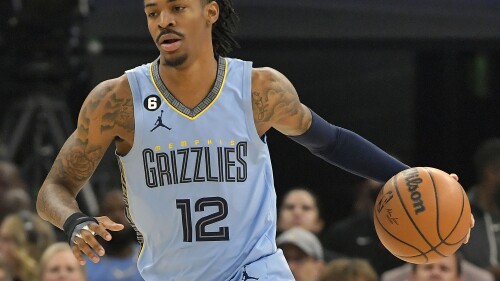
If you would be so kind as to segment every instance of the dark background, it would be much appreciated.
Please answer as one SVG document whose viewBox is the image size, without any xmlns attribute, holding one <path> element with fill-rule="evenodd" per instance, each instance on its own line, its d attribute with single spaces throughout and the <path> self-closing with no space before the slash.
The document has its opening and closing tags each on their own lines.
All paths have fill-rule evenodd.
<svg viewBox="0 0 500 281">
<path fill-rule="evenodd" d="M 471 159 L 473 151 L 483 139 L 500 135 L 500 5 L 498 1 L 474 0 L 433 1 L 331 0 L 245 0 L 234 2 L 242 20 L 237 36 L 241 48 L 233 52 L 232 56 L 253 61 L 255 67 L 267 66 L 275 68 L 285 74 L 295 86 L 303 103 L 334 124 L 353 130 L 411 166 L 430 166 L 457 173 L 466 189 L 474 183 L 475 177 Z M 92 8 L 87 15 L 78 19 L 81 41 L 77 47 L 84 75 L 70 87 L 56 88 L 49 92 L 68 103 L 74 123 L 80 106 L 89 90 L 101 81 L 121 75 L 125 70 L 154 60 L 158 53 L 147 30 L 141 1 L 107 0 L 92 2 Z M 330 222 L 348 214 L 351 207 L 354 186 L 361 179 L 328 164 L 310 154 L 303 148 L 273 130 L 268 135 L 278 197 L 295 185 L 307 185 L 319 194 Z M 24 63 L 28 64 L 24 56 L 13 63 L 7 56 L 14 49 L 9 43 L 12 34 L 7 23 L 11 16 L 7 11 L 2 16 L 4 31 L 1 60 L 11 62 L 12 67 L 1 67 L 3 112 L 22 95 L 29 96 L 31 91 L 24 90 L 25 83 L 12 73 L 19 71 L 26 75 Z M 104 188 L 119 184 L 118 170 L 114 156 L 110 150 L 92 180 L 97 193 Z M 29 37 L 22 42 L 36 49 L 42 39 Z M 23 163 L 23 157 L 17 156 L 14 161 Z M 3 138 L 8 139 L 8 131 L 3 130 Z M 38 189 L 37 183 L 33 181 L 33 189 Z M 22 32 L 34 32 L 30 27 Z"/>
</svg>

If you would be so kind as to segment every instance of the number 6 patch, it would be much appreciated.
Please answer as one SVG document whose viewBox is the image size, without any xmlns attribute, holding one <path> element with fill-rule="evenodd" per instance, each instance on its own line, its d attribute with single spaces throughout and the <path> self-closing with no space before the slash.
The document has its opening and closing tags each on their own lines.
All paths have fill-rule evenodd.
<svg viewBox="0 0 500 281">
<path fill-rule="evenodd" d="M 154 111 L 158 109 L 160 107 L 161 103 L 160 97 L 159 97 L 155 95 L 151 95 L 147 97 L 146 98 L 144 101 L 144 107 L 149 111 Z"/>
</svg>

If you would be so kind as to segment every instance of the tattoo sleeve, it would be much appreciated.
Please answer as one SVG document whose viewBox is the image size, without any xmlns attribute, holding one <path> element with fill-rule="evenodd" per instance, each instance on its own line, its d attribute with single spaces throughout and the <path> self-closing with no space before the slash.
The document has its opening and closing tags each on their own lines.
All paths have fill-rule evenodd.
<svg viewBox="0 0 500 281">
<path fill-rule="evenodd" d="M 267 69 L 260 71 L 259 77 L 256 82 L 252 84 L 252 104 L 255 124 L 260 135 L 266 132 L 270 127 L 274 127 L 283 133 L 288 135 L 299 134 L 307 130 L 310 123 L 310 113 L 305 106 L 301 104 L 295 89 L 286 77 L 274 70 Z"/>
<path fill-rule="evenodd" d="M 115 91 L 112 83 L 103 83 L 94 89 L 84 103 L 80 112 L 77 129 L 67 140 L 61 149 L 48 175 L 39 192 L 37 200 L 37 209 L 40 216 L 46 220 L 61 228 L 66 218 L 73 213 L 79 211 L 75 197 L 85 183 L 91 177 L 111 142 L 122 131 L 129 132 L 134 130 L 133 123 L 133 117 L 131 97 L 126 98 L 120 97 Z"/>
</svg>

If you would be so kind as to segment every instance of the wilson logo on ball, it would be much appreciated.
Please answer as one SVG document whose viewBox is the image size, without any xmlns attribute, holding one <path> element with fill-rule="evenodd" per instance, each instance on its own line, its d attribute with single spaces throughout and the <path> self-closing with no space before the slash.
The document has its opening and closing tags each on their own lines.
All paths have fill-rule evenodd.
<svg viewBox="0 0 500 281">
<path fill-rule="evenodd" d="M 410 169 L 408 170 L 403 171 L 403 173 L 408 190 L 411 194 L 410 196 L 413 202 L 413 206 L 416 216 L 420 213 L 425 211 L 425 208 L 423 200 L 421 199 L 422 195 L 418 190 L 419 188 L 419 184 L 421 184 L 423 180 L 419 177 L 419 173 L 417 169 Z"/>
</svg>

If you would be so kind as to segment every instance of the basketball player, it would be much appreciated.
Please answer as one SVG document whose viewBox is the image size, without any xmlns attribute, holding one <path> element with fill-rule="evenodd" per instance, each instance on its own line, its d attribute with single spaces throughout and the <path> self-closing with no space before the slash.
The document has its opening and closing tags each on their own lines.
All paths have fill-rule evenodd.
<svg viewBox="0 0 500 281">
<path fill-rule="evenodd" d="M 230 0 L 145 0 L 144 5 L 149 31 L 160 53 L 155 61 L 128 71 L 123 76 L 103 82 L 90 92 L 80 111 L 77 128 L 63 146 L 38 194 L 37 206 L 40 216 L 66 232 L 76 257 L 83 263 L 85 254 L 95 263 L 106 253 L 93 235 L 111 240 L 110 231 L 119 231 L 124 227 L 105 217 L 94 218 L 81 213 L 74 198 L 94 171 L 108 146 L 114 141 L 120 165 L 128 218 L 137 230 L 142 247 L 138 261 L 139 270 L 146 281 L 169 280 L 243 280 L 244 274 L 260 280 L 294 280 L 281 251 L 275 245 L 276 198 L 268 149 L 265 140 L 265 133 L 272 127 L 308 148 L 320 157 L 353 173 L 383 182 L 407 167 L 361 137 L 347 130 L 331 125 L 301 103 L 292 84 L 278 71 L 268 68 L 252 68 L 251 63 L 224 57 L 236 44 L 232 36 L 237 18 Z M 159 117 L 167 128 L 159 127 L 151 132 Z"/>
</svg>

